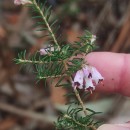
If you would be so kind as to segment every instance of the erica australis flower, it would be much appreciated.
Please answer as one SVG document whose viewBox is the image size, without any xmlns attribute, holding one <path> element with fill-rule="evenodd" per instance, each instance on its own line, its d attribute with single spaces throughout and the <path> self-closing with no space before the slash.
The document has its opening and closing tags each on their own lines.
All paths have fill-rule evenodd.
<svg viewBox="0 0 130 130">
<path fill-rule="evenodd" d="M 14 0 L 14 4 L 19 5 L 24 4 L 22 5 L 26 4 L 30 4 L 33 3 L 29 0 Z"/>
<path fill-rule="evenodd" d="M 83 88 L 83 82 L 84 74 L 82 70 L 81 70 L 77 71 L 77 72 L 74 79 L 73 86 L 76 88 L 77 87 L 81 89 Z"/>
<path fill-rule="evenodd" d="M 46 55 L 52 53 L 50 52 L 54 52 L 54 47 L 51 47 L 51 46 L 47 48 L 40 49 L 40 55 Z"/>
<path fill-rule="evenodd" d="M 45 49 L 40 49 L 40 55 L 46 55 L 47 54 L 47 50 Z"/>
<path fill-rule="evenodd" d="M 96 35 L 92 35 L 91 42 L 92 44 L 96 39 Z"/>
<path fill-rule="evenodd" d="M 76 88 L 88 90 L 93 90 L 95 89 L 95 85 L 98 85 L 103 79 L 104 81 L 104 79 L 100 73 L 98 72 L 96 68 L 91 66 L 85 65 L 84 66 L 81 70 L 77 71 L 75 77 L 74 76 L 74 80 L 72 84 L 72 85 L 74 88 L 74 89 Z"/>
</svg>

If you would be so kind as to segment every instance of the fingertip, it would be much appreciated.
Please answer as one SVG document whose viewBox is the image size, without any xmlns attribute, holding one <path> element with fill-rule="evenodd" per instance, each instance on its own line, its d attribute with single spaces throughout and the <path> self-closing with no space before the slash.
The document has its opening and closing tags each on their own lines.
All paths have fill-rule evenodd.
<svg viewBox="0 0 130 130">
<path fill-rule="evenodd" d="M 123 126 L 116 125 L 112 124 L 114 125 L 110 124 L 103 124 L 105 125 L 101 125 L 97 130 L 130 130 L 130 128 L 129 127 L 125 127 L 125 125 Z"/>
<path fill-rule="evenodd" d="M 101 92 L 109 92 L 113 93 L 117 92 L 122 94 L 126 96 L 130 96 L 130 79 L 129 81 L 130 73 L 130 55 L 126 54 L 122 54 L 106 52 L 94 52 L 89 54 L 88 54 L 86 58 L 87 62 L 91 65 L 96 67 L 102 75 L 104 78 L 104 85 L 99 85 L 99 87 L 97 87 L 97 90 Z"/>
</svg>

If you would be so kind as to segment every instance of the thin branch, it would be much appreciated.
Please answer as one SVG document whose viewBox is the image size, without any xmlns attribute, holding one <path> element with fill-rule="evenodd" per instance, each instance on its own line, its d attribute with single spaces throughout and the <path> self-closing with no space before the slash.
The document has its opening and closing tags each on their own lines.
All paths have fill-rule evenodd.
<svg viewBox="0 0 130 130">
<path fill-rule="evenodd" d="M 67 76 L 67 74 L 60 74 L 62 75 L 57 75 L 45 76 L 44 77 L 40 76 L 37 78 L 41 79 L 54 78 L 62 77 L 63 76 Z"/>
<path fill-rule="evenodd" d="M 87 112 L 82 101 L 78 91 L 76 90 L 78 89 L 74 89 L 74 92 L 82 108 L 85 115 L 87 116 Z M 65 61 L 63 62 L 66 70 L 68 69 L 66 62 Z M 73 81 L 71 77 L 69 77 L 70 82 L 72 82 Z"/>
<path fill-rule="evenodd" d="M 36 0 L 33 0 L 33 2 L 35 6 L 39 12 L 43 19 L 43 20 L 45 23 L 48 29 L 48 30 L 50 33 L 52 37 L 55 44 L 57 45 L 59 51 L 61 49 L 59 45 L 53 32 L 48 22 L 47 21 L 45 16 L 40 8 L 37 3 Z"/>
<path fill-rule="evenodd" d="M 87 115 L 87 111 L 85 107 L 84 108 L 84 104 L 80 96 L 78 91 L 76 90 L 78 89 L 74 89 L 74 92 L 82 108 L 85 115 L 86 117 Z M 66 71 L 68 68 L 65 60 L 64 63 L 63 61 Z M 95 130 L 97 129 L 93 126 L 89 126 L 87 127 L 93 129 L 91 130 Z M 70 82 L 72 82 L 73 81 L 71 77 L 69 77 Z M 76 87 L 75 86 L 75 88 L 76 88 Z"/>
<path fill-rule="evenodd" d="M 53 63 L 53 61 L 48 61 L 50 62 L 44 61 L 40 61 L 34 60 L 30 60 L 18 59 L 14 59 L 14 60 L 19 62 L 20 63 L 26 63 L 39 64 L 44 64 Z M 63 61 L 57 61 L 57 63 L 61 63 Z"/>
<path fill-rule="evenodd" d="M 88 125 L 82 124 L 74 119 L 68 115 L 64 115 L 64 118 L 69 119 L 73 121 L 77 124 L 84 127 L 94 129 L 92 130 L 96 130 L 96 128 L 92 125 Z"/>
<path fill-rule="evenodd" d="M 83 110 L 85 115 L 87 116 L 87 112 L 84 106 L 84 105 L 83 101 L 82 101 L 78 91 L 76 90 L 78 89 L 74 89 L 75 94 Z M 75 88 L 76 88 L 76 87 L 75 86 Z"/>
</svg>

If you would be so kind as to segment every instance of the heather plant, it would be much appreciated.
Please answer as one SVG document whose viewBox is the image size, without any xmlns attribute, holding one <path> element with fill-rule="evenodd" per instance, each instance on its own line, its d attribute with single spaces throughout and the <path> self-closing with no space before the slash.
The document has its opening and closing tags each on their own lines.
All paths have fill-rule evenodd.
<svg viewBox="0 0 130 130">
<path fill-rule="evenodd" d="M 85 56 L 92 51 L 93 51 L 96 46 L 95 44 L 96 36 L 87 31 L 86 30 L 83 36 L 79 37 L 79 41 L 72 43 L 63 43 L 57 34 L 58 27 L 57 24 L 57 20 L 50 22 L 51 10 L 51 6 L 46 6 L 46 0 L 44 4 L 37 0 L 14 0 L 15 5 L 25 5 L 32 10 L 33 18 L 37 20 L 35 26 L 40 27 L 39 31 L 46 31 L 48 39 L 49 44 L 46 48 L 42 48 L 30 56 L 27 56 L 26 51 L 20 52 L 14 60 L 17 64 L 27 65 L 29 64 L 33 65 L 34 69 L 34 73 L 36 76 L 37 81 L 43 80 L 47 80 L 48 82 L 52 82 L 52 79 L 58 79 L 57 83 L 56 83 L 55 87 L 61 87 L 68 88 L 68 87 L 72 89 L 72 92 L 65 95 L 69 97 L 73 96 L 77 99 L 73 102 L 69 103 L 70 104 L 67 110 L 61 114 L 55 123 L 54 122 L 56 130 L 96 130 L 100 122 L 94 120 L 93 117 L 101 112 L 96 112 L 88 108 L 86 108 L 83 102 L 83 95 L 88 95 L 92 93 L 95 89 L 97 85 L 101 83 L 104 79 L 97 69 L 89 64 L 85 59 Z M 82 95 L 78 92 L 83 91 Z M 66 82 L 63 82 L 66 78 Z"/>
</svg>

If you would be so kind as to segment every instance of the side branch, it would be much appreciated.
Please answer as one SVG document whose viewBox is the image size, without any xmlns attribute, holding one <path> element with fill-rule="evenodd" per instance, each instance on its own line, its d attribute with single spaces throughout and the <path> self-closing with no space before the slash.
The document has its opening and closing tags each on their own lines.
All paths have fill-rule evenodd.
<svg viewBox="0 0 130 130">
<path fill-rule="evenodd" d="M 92 125 L 88 125 L 82 124 L 71 117 L 67 115 L 64 115 L 64 118 L 69 119 L 73 121 L 77 124 L 86 128 L 91 128 L 92 130 L 96 130 L 96 128 Z"/>
<path fill-rule="evenodd" d="M 14 59 L 14 62 L 15 60 L 17 64 L 23 64 L 21 63 L 25 64 L 29 63 L 34 64 L 46 64 L 53 63 L 53 61 L 49 62 L 45 61 L 31 60 L 23 59 Z M 58 61 L 56 62 L 61 63 L 63 61 Z"/>
</svg>

